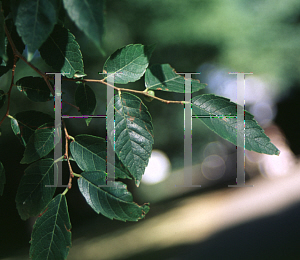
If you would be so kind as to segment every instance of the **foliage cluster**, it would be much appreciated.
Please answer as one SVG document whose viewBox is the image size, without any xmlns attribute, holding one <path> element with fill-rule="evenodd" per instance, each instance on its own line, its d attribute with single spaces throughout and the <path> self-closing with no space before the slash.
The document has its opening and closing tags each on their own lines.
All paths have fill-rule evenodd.
<svg viewBox="0 0 300 260">
<path fill-rule="evenodd" d="M 145 216 L 149 210 L 149 202 L 142 205 L 136 204 L 126 185 L 120 181 L 115 181 L 112 186 L 107 186 L 108 169 L 107 154 L 107 146 L 111 144 L 115 152 L 115 178 L 120 179 L 133 179 L 138 187 L 148 163 L 154 141 L 152 119 L 146 105 L 136 94 L 143 95 L 146 101 L 156 100 L 169 104 L 173 103 L 184 105 L 189 101 L 178 101 L 166 100 L 155 96 L 159 91 L 185 93 L 185 78 L 177 74 L 169 64 L 155 64 L 149 67 L 149 61 L 155 45 L 130 44 L 119 49 L 107 58 L 102 71 L 106 76 L 100 80 L 86 78 L 80 47 L 72 33 L 63 25 L 64 15 L 68 15 L 74 22 L 98 48 L 102 52 L 102 40 L 104 28 L 103 16 L 104 4 L 102 0 L 40 0 L 21 0 L 11 2 L 3 1 L 0 17 L 0 54 L 2 61 L 0 68 L 0 76 L 11 71 L 11 82 L 9 86 L 0 86 L 0 108 L 6 107 L 6 111 L 0 122 L 0 126 L 6 118 L 11 120 L 11 129 L 24 147 L 24 154 L 20 164 L 29 164 L 19 184 L 15 201 L 20 217 L 24 220 L 34 216 L 38 216 L 33 228 L 30 251 L 30 257 L 34 259 L 66 259 L 71 245 L 71 224 L 69 216 L 66 195 L 72 184 L 73 178 L 77 178 L 79 190 L 93 210 L 111 219 L 126 221 L 137 221 Z M 81 115 L 86 117 L 86 124 L 88 125 L 97 105 L 97 97 L 88 82 L 95 82 L 114 89 L 116 93 L 113 99 L 108 102 L 107 117 L 115 120 L 107 122 L 107 134 L 110 140 L 116 140 L 110 143 L 104 138 L 83 134 L 74 137 L 70 136 L 63 121 L 65 152 L 62 157 L 53 159 L 53 151 L 58 140 L 54 141 L 55 131 L 53 110 L 48 113 L 26 109 L 13 115 L 9 112 L 12 88 L 16 87 L 27 98 L 33 102 L 40 102 L 41 106 L 47 102 L 52 102 L 56 96 L 53 77 L 45 73 L 31 63 L 37 49 L 45 62 L 53 68 L 53 72 L 63 73 L 63 81 L 76 81 L 75 104 L 71 104 L 65 101 L 62 94 L 62 101 L 76 108 Z M 244 132 L 236 127 L 236 104 L 225 98 L 211 94 L 197 94 L 191 100 L 193 114 L 197 116 L 213 131 L 225 139 L 235 144 L 238 136 L 243 136 Z M 278 149 L 273 145 L 249 112 L 245 111 L 245 148 L 256 152 L 270 154 L 279 154 Z M 69 186 L 55 197 L 54 174 L 59 160 L 69 164 Z M 15 82 L 15 74 L 19 58 L 39 74 L 39 77 L 26 76 Z M 117 87 L 108 83 L 108 76 L 114 73 L 114 83 L 119 85 L 144 80 L 145 90 L 136 90 Z M 207 85 L 192 78 L 191 83 L 191 93 L 196 93 Z M 4 193 L 5 179 L 5 169 L 0 161 L 0 195 Z M 76 163 L 82 172 L 76 174 L 72 169 L 72 163 Z M 27 59 L 22 55 L 27 52 Z"/>
</svg>

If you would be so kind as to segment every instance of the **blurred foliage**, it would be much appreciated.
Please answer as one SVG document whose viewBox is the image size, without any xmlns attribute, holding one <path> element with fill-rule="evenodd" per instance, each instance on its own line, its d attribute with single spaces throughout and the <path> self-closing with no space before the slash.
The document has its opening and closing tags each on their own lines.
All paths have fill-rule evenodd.
<svg viewBox="0 0 300 260">
<path fill-rule="evenodd" d="M 272 87 L 271 91 L 277 96 L 287 92 L 294 82 L 300 80 L 299 66 L 300 48 L 300 2 L 295 0 L 279 1 L 270 0 L 260 1 L 252 1 L 188 0 L 184 1 L 172 0 L 159 1 L 155 0 L 134 1 L 130 0 L 107 2 L 106 33 L 104 44 L 106 53 L 110 53 L 127 44 L 134 43 L 150 44 L 157 43 L 156 49 L 151 59 L 151 64 L 160 63 L 168 63 L 178 72 L 197 72 L 202 63 L 211 63 L 230 71 L 251 72 L 267 81 Z M 154 121 L 155 147 L 166 151 L 171 158 L 173 166 L 182 166 L 183 158 L 183 134 L 183 107 L 176 105 L 166 105 L 156 101 L 147 104 Z M 96 56 L 91 49 L 90 43 L 82 38 L 83 34 L 79 32 L 77 37 L 83 51 L 87 71 L 100 71 L 106 57 Z M 194 119 L 193 124 L 193 152 L 197 152 L 196 148 L 217 137 L 213 134 L 207 132 L 205 126 Z M 176 100 L 183 100 L 185 96 L 175 93 L 172 98 Z M 144 88 L 140 82 L 131 87 L 140 89 Z M 172 122 L 174 124 L 173 131 L 165 133 Z M 168 98 L 162 93 L 158 93 L 163 98 Z M 201 137 L 198 143 L 194 136 Z M 209 85 L 204 91 L 209 92 Z M 179 141 L 174 144 L 174 137 Z"/>
</svg>

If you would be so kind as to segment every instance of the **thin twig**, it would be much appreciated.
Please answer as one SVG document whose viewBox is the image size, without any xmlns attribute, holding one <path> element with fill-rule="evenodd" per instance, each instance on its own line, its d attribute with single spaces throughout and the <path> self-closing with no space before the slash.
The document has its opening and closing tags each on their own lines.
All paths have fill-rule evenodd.
<svg viewBox="0 0 300 260">
<path fill-rule="evenodd" d="M 173 103 L 182 104 L 186 104 L 190 102 L 185 101 L 179 101 L 167 100 L 154 96 L 150 95 L 147 93 L 143 91 L 135 90 L 131 89 L 119 88 L 108 83 L 103 79 L 102 80 L 90 79 L 76 79 L 66 78 L 62 78 L 62 80 L 71 81 L 82 82 L 86 83 L 84 82 L 100 83 L 108 86 L 113 88 L 118 91 L 125 91 L 140 94 L 147 96 L 151 98 L 156 99 L 160 101 L 168 104 Z"/>
<path fill-rule="evenodd" d="M 64 100 L 61 101 L 63 102 L 71 106 L 72 106 L 77 109 L 78 113 L 80 110 L 80 108 L 75 105 L 72 104 Z"/>
<path fill-rule="evenodd" d="M 72 185 L 72 180 L 74 177 L 73 171 L 71 166 L 68 154 L 68 141 L 70 138 L 67 131 L 66 126 L 64 120 L 63 123 L 65 134 L 65 141 L 66 139 L 65 148 L 65 153 L 64 155 L 67 160 L 69 168 L 70 173 L 68 185 L 68 188 L 71 189 Z"/>
</svg>

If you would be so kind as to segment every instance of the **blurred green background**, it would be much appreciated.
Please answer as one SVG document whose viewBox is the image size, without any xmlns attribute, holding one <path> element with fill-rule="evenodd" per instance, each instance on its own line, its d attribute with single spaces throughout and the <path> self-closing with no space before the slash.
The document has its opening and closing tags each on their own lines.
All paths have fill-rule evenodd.
<svg viewBox="0 0 300 260">
<path fill-rule="evenodd" d="M 202 72 L 197 78 L 208 85 L 206 89 L 200 93 L 215 93 L 236 100 L 235 77 L 227 72 L 254 72 L 253 76 L 246 76 L 246 105 L 263 127 L 268 127 L 275 121 L 284 132 L 293 148 L 294 155 L 299 153 L 299 119 L 298 112 L 300 107 L 298 102 L 300 75 L 300 2 L 296 0 L 281 1 L 277 0 L 250 1 L 242 0 L 204 0 L 166 0 L 162 1 L 152 0 L 116 0 L 106 2 L 106 32 L 103 45 L 107 56 L 103 58 L 97 49 L 71 21 L 66 20 L 66 25 L 76 37 L 82 51 L 87 78 L 98 79 L 106 58 L 117 49 L 129 44 L 157 44 L 149 64 L 168 63 L 178 72 Z M 7 172 L 7 183 L 5 193 L 1 199 L 1 226 L 0 257 L 28 252 L 32 220 L 25 222 L 21 221 L 15 208 L 14 198 L 17 187 L 16 183 L 21 177 L 26 165 L 19 166 L 14 162 L 22 160 L 23 148 L 13 135 L 7 119 L 2 128 L 0 156 Z M 155 144 L 153 148 L 164 152 L 171 162 L 171 174 L 183 167 L 184 152 L 183 147 L 183 106 L 172 104 L 168 105 L 155 100 L 149 104 L 145 102 L 153 119 Z M 193 164 L 201 164 L 207 155 L 217 154 L 226 166 L 221 177 L 209 181 L 208 189 L 216 189 L 232 184 L 235 179 L 235 147 L 208 130 L 199 120 L 193 119 Z M 68 202 L 74 238 L 102 235 L 115 230 L 139 224 L 133 223 L 122 223 L 108 220 L 101 216 L 97 216 L 85 203 L 78 191 L 74 180 L 74 187 L 68 194 Z M 128 183 L 136 202 L 141 203 L 150 201 L 154 207 L 153 213 L 149 212 L 149 218 L 163 210 L 167 210 L 171 199 L 179 199 L 184 194 L 173 187 L 141 184 L 140 188 L 136 188 L 132 183 Z M 87 128 L 83 119 L 70 119 L 66 121 L 71 136 L 84 133 L 105 137 L 106 133 L 105 119 L 93 119 Z M 17 113 L 24 107 L 52 113 L 52 103 L 42 104 L 33 104 L 24 98 L 15 88 L 12 93 L 11 114 Z M 104 85 L 90 84 L 96 94 L 98 102 L 95 114 L 106 114 L 106 89 Z M 66 101 L 74 103 L 75 85 L 70 83 L 63 86 Z M 19 60 L 17 68 L 16 80 L 24 76 L 35 75 Z M 184 95 L 163 93 L 156 91 L 156 95 L 162 98 L 173 100 L 184 100 Z M 46 72 L 51 71 L 36 53 L 33 63 Z M 143 80 L 123 87 L 144 90 Z M 8 89 L 10 75 L 6 75 L 1 78 L 1 88 Z M 91 226 L 83 231 L 80 227 L 88 222 L 95 223 L 99 228 L 96 233 Z M 76 111 L 63 104 L 64 114 L 75 115 Z M 8 148 L 14 152 L 14 158 L 9 157 Z M 183 181 L 182 176 L 176 179 L 180 185 Z M 290 106 L 282 105 L 287 99 Z M 5 113 L 5 108 L 1 108 L 1 115 Z M 204 192 L 200 189 L 191 194 Z M 138 193 L 144 188 L 148 192 Z M 195 174 L 195 180 L 201 171 Z M 154 259 L 163 259 L 156 255 Z M 159 207 L 155 208 L 156 202 Z"/>
</svg>

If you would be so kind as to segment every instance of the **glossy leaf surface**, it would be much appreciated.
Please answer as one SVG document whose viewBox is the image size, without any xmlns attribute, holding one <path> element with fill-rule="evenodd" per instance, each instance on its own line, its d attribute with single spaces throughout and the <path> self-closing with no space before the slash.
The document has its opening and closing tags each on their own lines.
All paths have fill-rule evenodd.
<svg viewBox="0 0 300 260">
<path fill-rule="evenodd" d="M 115 219 L 125 221 L 137 221 L 145 216 L 145 215 L 149 210 L 149 205 L 145 204 L 141 206 L 133 202 L 133 198 L 131 193 L 127 190 L 127 186 L 120 182 L 114 182 L 114 187 L 99 187 L 99 185 L 106 185 L 106 173 L 102 171 L 93 171 L 91 172 L 83 172 L 78 180 L 78 185 L 81 192 L 85 198 L 87 202 L 98 214 L 100 213 L 107 217 L 111 219 Z"/>
<path fill-rule="evenodd" d="M 236 145 L 237 136 L 242 139 L 244 139 L 244 131 L 242 130 L 237 132 L 237 119 L 225 116 L 237 116 L 237 104 L 230 101 L 229 99 L 211 94 L 205 94 L 192 98 L 192 106 L 193 114 L 199 116 L 212 116 L 204 118 L 199 117 L 203 123 L 220 136 L 225 139 Z M 262 153 L 279 155 L 279 150 L 271 143 L 269 138 L 265 134 L 263 130 L 255 120 L 253 115 L 246 111 L 245 112 L 245 148 L 248 150 Z"/>
<path fill-rule="evenodd" d="M 24 164 L 28 164 L 37 160 L 47 155 L 53 150 L 54 146 L 54 136 L 55 128 L 49 124 L 47 124 L 37 129 L 31 136 L 26 146 L 23 157 L 20 163 Z"/>
<path fill-rule="evenodd" d="M 64 6 L 68 13 L 70 17 L 75 23 L 78 27 L 80 29 L 95 43 L 97 47 L 101 50 L 102 46 L 102 41 L 104 30 L 104 0 L 84 0 L 86 1 L 78 0 L 63 0 Z"/>
<path fill-rule="evenodd" d="M 30 257 L 34 260 L 46 259 L 65 260 L 69 252 L 71 245 L 71 225 L 68 210 L 66 198 L 63 194 L 59 194 L 48 204 L 44 211 L 34 224 L 31 238 Z"/>
<path fill-rule="evenodd" d="M 180 74 L 176 74 L 176 71 L 168 64 L 156 64 L 147 69 L 145 75 L 145 85 L 147 89 L 158 90 L 172 92 L 185 93 L 185 78 Z M 191 91 L 192 93 L 204 88 L 207 84 L 202 83 L 201 84 L 199 80 L 193 79 L 191 81 Z"/>
<path fill-rule="evenodd" d="M 54 185 L 54 166 L 54 159 L 44 159 L 34 163 L 27 167 L 22 177 L 17 191 L 16 200 L 16 204 L 19 214 L 24 221 L 30 217 L 37 216 L 51 200 L 54 194 L 56 187 L 46 187 L 46 185 Z"/>
<path fill-rule="evenodd" d="M 84 134 L 75 136 L 75 141 L 72 141 L 70 145 L 70 149 L 72 156 L 78 165 L 81 170 L 86 171 L 92 171 L 97 170 L 106 171 L 107 149 L 107 144 L 105 139 L 98 137 Z M 122 164 L 118 158 L 119 157 L 115 157 L 115 178 L 131 178 L 130 174 L 126 168 Z"/>
<path fill-rule="evenodd" d="M 122 162 L 129 170 L 135 179 L 138 186 L 150 158 L 154 141 L 153 136 L 153 129 L 152 120 L 147 108 L 137 96 L 127 93 L 122 93 L 119 95 L 115 95 L 115 103 L 114 107 L 115 113 L 115 151 Z M 113 121 L 108 121 L 108 133 L 110 140 L 114 140 L 114 134 Z M 108 114 L 108 118 L 113 118 L 113 115 Z M 113 105 L 111 99 L 109 106 Z"/>
<path fill-rule="evenodd" d="M 28 47 L 28 60 L 31 60 L 35 51 L 43 44 L 51 33 L 57 21 L 57 13 L 59 6 L 59 2 L 56 0 L 24 0 L 18 2 L 17 6 L 13 5 L 15 9 L 15 24 L 17 28 L 18 34 L 22 37 L 23 41 Z"/>
<path fill-rule="evenodd" d="M 156 45 L 145 46 L 140 44 L 131 44 L 119 49 L 110 56 L 106 61 L 104 65 L 103 72 L 106 73 L 116 73 L 114 78 L 114 82 L 118 84 L 126 84 L 130 82 L 134 82 L 140 79 L 144 74 L 148 66 L 151 55 Z"/>
<path fill-rule="evenodd" d="M 59 25 L 56 25 L 53 31 L 42 46 L 41 45 L 40 52 L 41 56 L 45 61 L 49 65 L 55 70 L 65 74 L 66 77 L 71 78 L 75 77 L 75 74 L 84 74 L 82 55 L 78 44 L 74 36 L 68 29 L 64 28 Z"/>
</svg>

